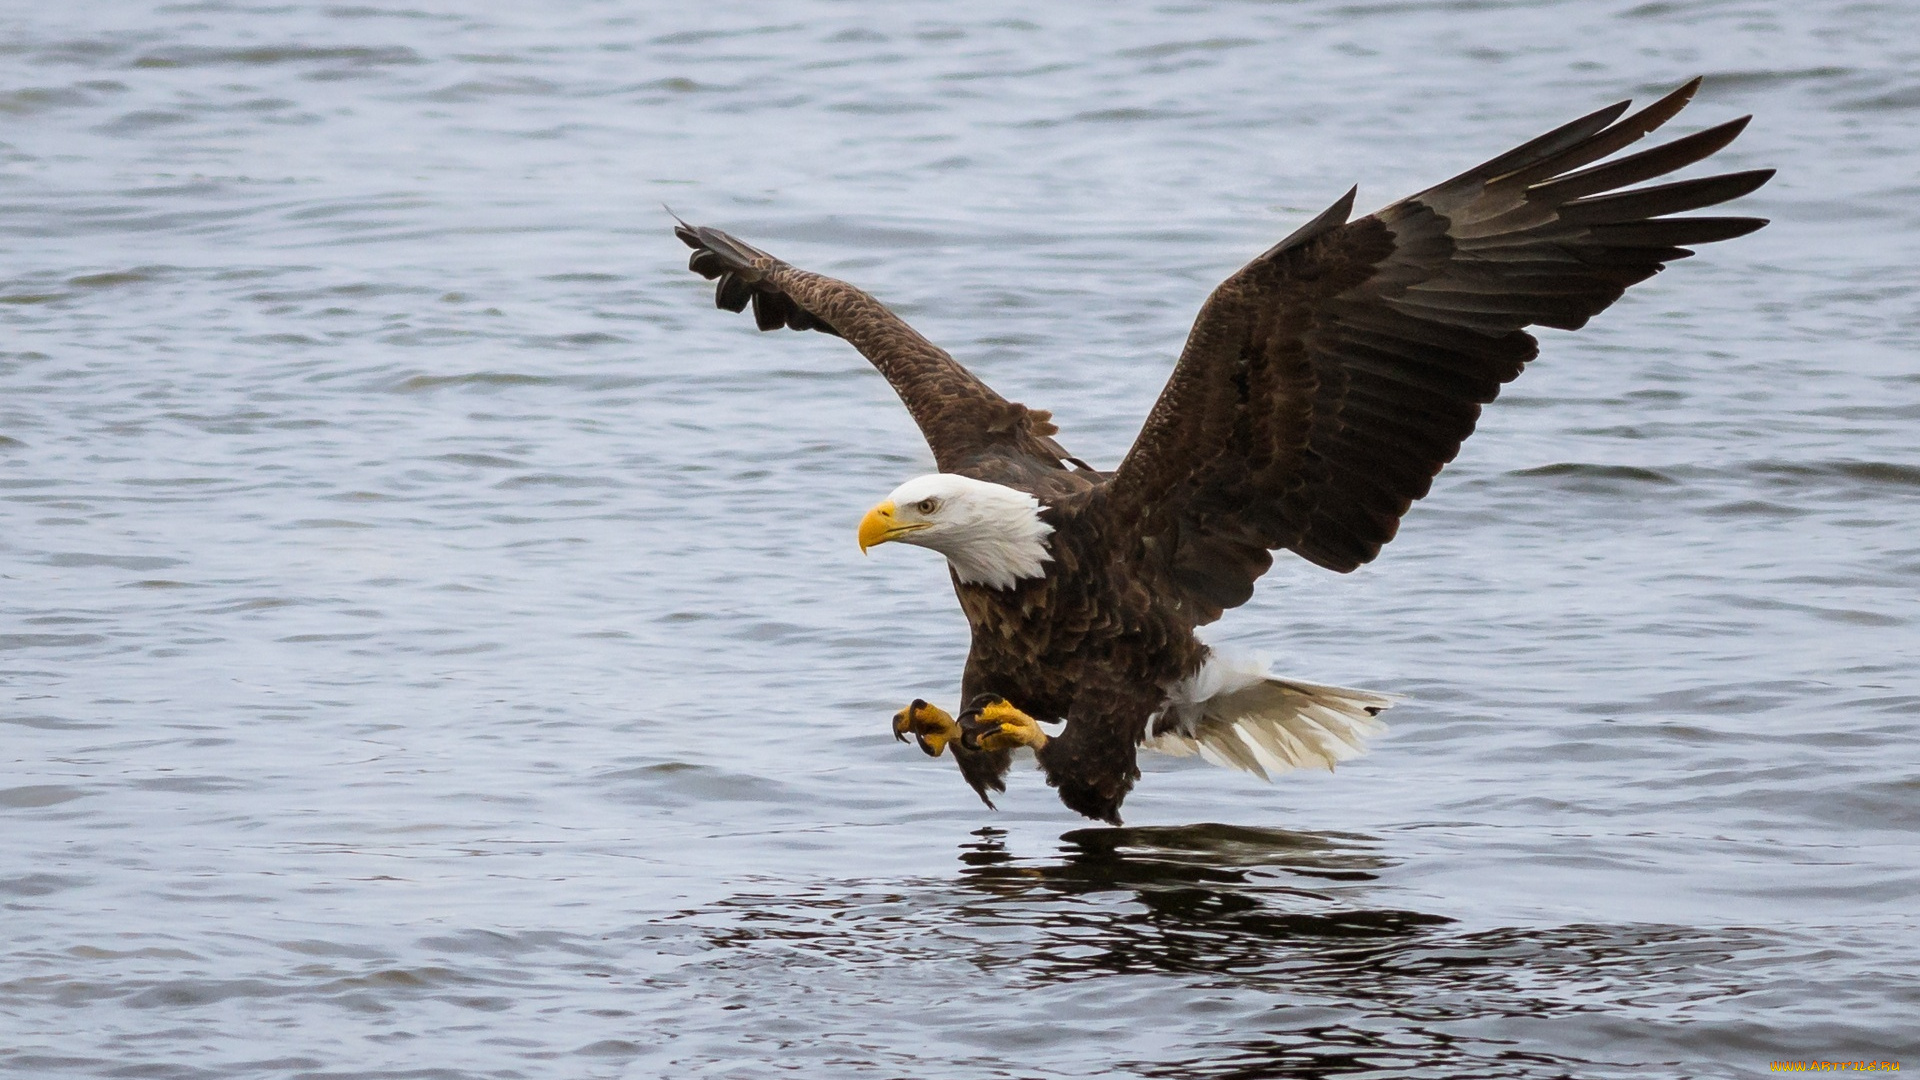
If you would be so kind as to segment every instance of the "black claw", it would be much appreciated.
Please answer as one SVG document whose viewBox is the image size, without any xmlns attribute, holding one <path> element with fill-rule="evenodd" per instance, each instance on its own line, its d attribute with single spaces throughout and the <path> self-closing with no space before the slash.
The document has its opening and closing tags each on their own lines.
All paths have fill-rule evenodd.
<svg viewBox="0 0 1920 1080">
<path fill-rule="evenodd" d="M 986 708 L 995 704 L 1007 704 L 1006 699 L 999 695 L 991 693 L 981 693 L 970 701 L 956 719 L 963 725 L 971 719 L 977 719 L 978 714 Z"/>
<path fill-rule="evenodd" d="M 978 742 L 980 736 L 992 732 L 1001 730 L 1005 726 L 1000 722 L 981 722 L 978 715 L 985 709 L 994 705 L 1008 705 L 1007 700 L 999 694 L 983 693 L 976 696 L 956 718 L 960 731 L 959 743 L 968 750 L 977 751 L 981 749 Z"/>
<path fill-rule="evenodd" d="M 1001 730 L 1003 726 L 1000 722 L 981 723 L 977 717 L 960 723 L 959 743 L 968 749 L 976 751 L 981 749 L 978 741 L 982 735 Z"/>
</svg>

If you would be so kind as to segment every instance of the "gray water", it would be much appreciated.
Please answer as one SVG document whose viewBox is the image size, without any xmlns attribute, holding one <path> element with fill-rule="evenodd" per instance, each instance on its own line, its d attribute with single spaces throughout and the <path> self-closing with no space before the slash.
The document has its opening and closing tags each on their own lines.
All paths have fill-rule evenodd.
<svg viewBox="0 0 1920 1080">
<path fill-rule="evenodd" d="M 1920 7 L 1904 2 L 1343 2 L 1072 5 L 89 3 L 12 5 L 0 24 L 0 1073 L 25 1077 L 1750 1077 L 1780 1060 L 1920 1059 L 1920 676 L 1920 362 Z M 1121 829 L 1087 828 L 1024 768 L 996 813 L 885 727 L 914 695 L 952 704 L 967 636 L 938 559 L 915 549 L 855 550 L 859 513 L 931 460 L 888 388 L 842 341 L 753 331 L 689 274 L 661 204 L 874 291 L 1011 397 L 1055 410 L 1069 449 L 1106 468 L 1123 454 L 1211 285 L 1357 182 L 1373 208 L 1623 95 L 1646 99 L 1699 72 L 1710 81 L 1677 130 L 1756 113 L 1723 167 L 1783 170 L 1742 208 L 1775 224 L 1670 268 L 1578 334 L 1556 333 L 1376 564 L 1343 578 L 1285 557 L 1213 639 L 1270 653 L 1286 673 L 1410 694 L 1370 757 L 1270 784 L 1189 761 L 1151 760 Z"/>
</svg>

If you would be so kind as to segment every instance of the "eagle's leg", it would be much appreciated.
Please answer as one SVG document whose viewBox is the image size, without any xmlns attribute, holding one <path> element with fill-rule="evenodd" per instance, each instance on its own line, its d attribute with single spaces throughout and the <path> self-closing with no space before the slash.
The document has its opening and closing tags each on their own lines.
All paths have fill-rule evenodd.
<svg viewBox="0 0 1920 1080">
<path fill-rule="evenodd" d="M 1018 747 L 1026 747 L 1038 751 L 1048 743 L 1049 737 L 1034 719 L 997 695 L 983 694 L 970 703 L 960 716 L 958 724 L 962 745 L 992 752 L 1009 751 Z"/>
<path fill-rule="evenodd" d="M 921 699 L 915 699 L 910 705 L 896 714 L 893 721 L 893 731 L 897 741 L 906 742 L 908 734 L 912 734 L 920 748 L 930 757 L 940 757 L 949 743 L 961 736 L 959 726 L 947 712 Z"/>
</svg>

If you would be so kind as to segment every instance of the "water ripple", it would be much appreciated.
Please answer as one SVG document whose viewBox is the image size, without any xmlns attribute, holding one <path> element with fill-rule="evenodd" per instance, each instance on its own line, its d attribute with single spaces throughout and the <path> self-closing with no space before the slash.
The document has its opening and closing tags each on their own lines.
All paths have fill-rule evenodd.
<svg viewBox="0 0 1920 1080">
<path fill-rule="evenodd" d="M 1425 0 L 1166 7 L 708 8 L 104 3 L 20 8 L 0 36 L 0 229 L 10 253 L 0 284 L 0 744 L 0 907 L 0 1072 L 25 1076 L 577 1076 L 1746 1077 L 1781 1059 L 1899 1059 L 1914 1047 L 1920 672 L 1914 177 L 1913 5 Z M 1628 91 L 1645 100 L 1699 70 L 1710 78 L 1677 131 L 1752 112 L 1726 166 L 1782 170 L 1750 203 L 1772 226 L 1673 266 L 1578 334 L 1544 333 L 1541 359 L 1497 402 L 1377 563 L 1342 577 L 1284 558 L 1216 636 L 1274 654 L 1298 675 L 1410 693 L 1370 757 L 1269 785 L 1190 761 L 1148 760 L 1124 829 L 1084 829 L 1026 766 L 990 813 L 940 760 L 894 742 L 888 718 L 913 696 L 952 704 L 967 644 L 937 559 L 853 545 L 859 513 L 931 460 L 888 387 L 840 340 L 765 333 L 715 310 L 659 204 L 869 289 L 1010 397 L 1053 410 L 1073 451 L 1110 466 L 1125 453 L 1211 287 L 1356 182 L 1375 207 Z"/>
</svg>

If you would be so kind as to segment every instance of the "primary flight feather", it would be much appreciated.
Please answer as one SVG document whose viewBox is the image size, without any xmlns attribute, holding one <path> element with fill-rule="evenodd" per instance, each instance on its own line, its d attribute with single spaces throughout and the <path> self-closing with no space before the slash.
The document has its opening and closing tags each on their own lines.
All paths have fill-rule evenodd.
<svg viewBox="0 0 1920 1080">
<path fill-rule="evenodd" d="M 1743 117 L 1635 154 L 1612 157 L 1677 115 L 1699 87 L 1698 78 L 1631 116 L 1626 101 L 1597 111 L 1374 214 L 1350 221 L 1354 191 L 1225 280 L 1204 303 L 1176 367 L 1124 461 L 1111 473 L 1090 468 L 1058 444 L 1050 414 L 1005 399 L 869 295 L 847 283 L 797 269 L 716 229 L 680 224 L 694 271 L 717 282 L 718 307 L 752 311 L 759 329 L 817 330 L 845 338 L 886 376 L 926 437 L 940 472 L 908 481 L 866 515 L 858 530 L 862 549 L 897 540 L 944 553 L 973 635 L 957 718 L 919 699 L 895 716 L 895 733 L 937 756 L 951 746 L 964 777 L 990 806 L 1017 747 L 1030 747 L 1065 804 L 1086 816 L 1117 823 L 1142 745 L 1267 774 L 1310 763 L 1329 767 L 1360 752 L 1389 696 L 1288 680 L 1203 645 L 1193 631 L 1246 601 L 1280 548 L 1341 573 L 1372 560 L 1474 428 L 1480 409 L 1538 353 L 1529 325 L 1575 329 L 1694 245 L 1738 237 L 1767 223 L 1756 217 L 1675 216 L 1745 196 L 1773 176 L 1765 169 L 1632 188 L 1704 159 L 1731 143 L 1748 121 Z M 1053 736 L 1040 723 L 1065 722 Z"/>
</svg>

